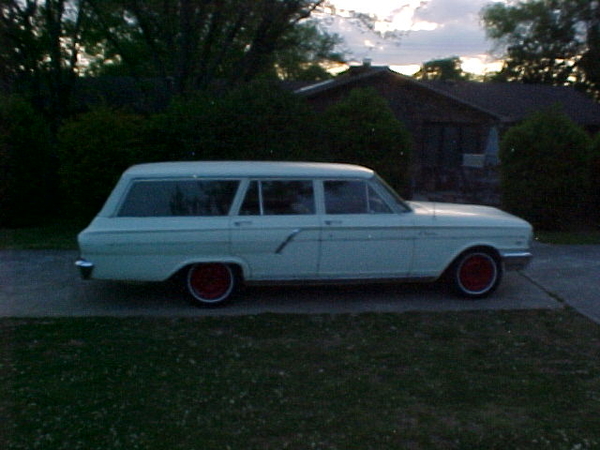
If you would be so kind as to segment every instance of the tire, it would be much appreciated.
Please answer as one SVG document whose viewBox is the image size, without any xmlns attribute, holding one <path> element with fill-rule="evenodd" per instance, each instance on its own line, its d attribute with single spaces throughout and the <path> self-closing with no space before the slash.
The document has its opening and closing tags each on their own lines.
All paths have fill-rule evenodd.
<svg viewBox="0 0 600 450">
<path fill-rule="evenodd" d="M 221 263 L 200 263 L 192 266 L 188 269 L 186 279 L 186 287 L 193 303 L 199 306 L 217 306 L 222 305 L 230 299 L 235 290 L 237 282 L 235 273 L 229 265 Z"/>
<path fill-rule="evenodd" d="M 494 292 L 498 286 L 502 277 L 502 267 L 498 259 L 488 252 L 480 250 L 474 250 L 463 253 L 452 266 L 450 275 L 453 288 L 458 295 L 469 298 L 483 298 L 488 296 Z"/>
</svg>

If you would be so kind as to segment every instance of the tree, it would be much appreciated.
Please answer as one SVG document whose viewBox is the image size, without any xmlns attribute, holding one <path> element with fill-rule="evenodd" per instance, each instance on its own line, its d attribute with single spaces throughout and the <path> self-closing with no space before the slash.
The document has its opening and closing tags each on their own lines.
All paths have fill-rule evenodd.
<svg viewBox="0 0 600 450">
<path fill-rule="evenodd" d="M 0 5 L 0 75 L 4 85 L 13 90 L 26 87 L 29 95 L 39 103 L 46 98 L 45 110 L 55 126 L 66 113 L 73 84 L 80 68 L 79 62 L 86 9 L 84 0 L 4 0 Z"/>
<path fill-rule="evenodd" d="M 119 59 L 134 71 L 139 71 L 141 63 L 148 62 L 142 69 L 147 74 L 149 64 L 152 68 L 151 72 L 167 82 L 172 80 L 176 93 L 190 92 L 210 85 L 217 80 L 225 80 L 232 84 L 253 79 L 274 67 L 276 63 L 275 56 L 299 44 L 293 34 L 320 4 L 324 0 L 258 0 L 250 2 L 243 0 L 181 0 L 177 2 L 167 2 L 159 0 L 88 0 L 98 21 L 103 26 L 106 39 L 103 45 L 112 59 Z"/>
<path fill-rule="evenodd" d="M 52 141 L 46 121 L 33 108 L 29 103 L 15 96 L 7 97 L 0 96 L 0 174 L 0 226 L 22 226 L 40 223 L 50 215 L 58 205 L 56 199 L 56 169 L 57 163 L 54 158 Z"/>
<path fill-rule="evenodd" d="M 411 138 L 409 133 L 404 126 L 395 116 L 386 101 L 372 88 L 359 88 L 351 91 L 347 98 L 331 106 L 324 114 L 322 119 L 325 137 L 323 144 L 328 153 L 327 157 L 328 161 L 335 161 L 365 165 L 374 169 L 393 185 L 399 192 L 406 193 L 408 186 L 408 173 L 410 158 Z"/>
<path fill-rule="evenodd" d="M 557 85 L 573 84 L 594 92 L 598 95 L 600 91 L 600 14 L 600 2 L 595 0 L 520 0 L 512 3 L 493 3 L 484 8 L 481 13 L 488 37 L 495 41 L 498 47 L 504 49 L 504 66 L 500 74 L 500 78 L 507 81 L 519 81 L 527 83 L 541 83 Z"/>
<path fill-rule="evenodd" d="M 529 221 L 537 227 L 545 229 L 565 228 L 580 219 L 589 198 L 590 139 L 586 132 L 557 109 L 536 113 L 522 123 L 508 130 L 502 140 L 500 148 L 502 200 L 505 208 Z"/>
<path fill-rule="evenodd" d="M 461 60 L 457 55 L 449 58 L 433 60 L 423 63 L 420 70 L 413 77 L 420 80 L 449 80 L 453 81 L 468 80 L 470 76 L 462 70 L 461 64 Z"/>
<path fill-rule="evenodd" d="M 337 34 L 329 34 L 322 31 L 317 22 L 311 21 L 299 24 L 282 37 L 281 49 L 275 51 L 274 55 L 275 63 L 275 69 L 279 78 L 289 80 L 319 81 L 333 77 L 325 68 L 323 64 L 339 64 L 344 62 L 344 54 L 335 51 L 337 45 L 343 41 Z"/>
</svg>

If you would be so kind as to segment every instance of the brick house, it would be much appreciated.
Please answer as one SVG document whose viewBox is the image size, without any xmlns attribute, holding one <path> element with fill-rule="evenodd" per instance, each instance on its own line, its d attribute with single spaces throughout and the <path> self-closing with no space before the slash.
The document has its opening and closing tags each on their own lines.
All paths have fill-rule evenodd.
<svg viewBox="0 0 600 450">
<path fill-rule="evenodd" d="M 499 136 L 507 129 L 533 112 L 559 105 L 571 119 L 591 133 L 600 132 L 600 105 L 571 88 L 542 85 L 529 85 L 513 83 L 493 83 L 422 81 L 396 73 L 388 68 L 365 65 L 352 68 L 336 78 L 298 88 L 294 91 L 305 98 L 316 110 L 323 110 L 342 99 L 353 89 L 363 87 L 374 87 L 387 101 L 398 119 L 404 123 L 413 136 L 412 190 L 415 196 L 441 200 L 468 201 L 494 204 L 498 202 L 498 182 L 497 173 Z"/>
</svg>

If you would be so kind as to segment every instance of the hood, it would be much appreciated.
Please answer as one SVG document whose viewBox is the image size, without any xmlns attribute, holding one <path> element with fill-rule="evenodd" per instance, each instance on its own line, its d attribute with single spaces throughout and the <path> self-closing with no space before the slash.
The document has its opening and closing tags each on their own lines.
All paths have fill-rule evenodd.
<svg viewBox="0 0 600 450">
<path fill-rule="evenodd" d="M 411 201 L 406 203 L 408 203 L 417 217 L 425 218 L 428 217 L 440 222 L 442 224 L 455 222 L 476 225 L 497 225 L 530 226 L 527 222 L 515 216 L 494 207 L 475 205 L 432 202 L 415 202 Z"/>
</svg>

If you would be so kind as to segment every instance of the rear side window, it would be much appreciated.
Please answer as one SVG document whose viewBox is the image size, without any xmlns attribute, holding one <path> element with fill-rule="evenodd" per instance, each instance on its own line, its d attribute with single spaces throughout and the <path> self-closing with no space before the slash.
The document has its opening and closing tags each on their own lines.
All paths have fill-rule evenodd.
<svg viewBox="0 0 600 450">
<path fill-rule="evenodd" d="M 240 215 L 288 215 L 315 214 L 315 203 L 313 185 L 312 181 L 298 180 L 268 180 L 264 181 L 252 181 L 249 186 L 243 203 L 240 211 Z"/>
<path fill-rule="evenodd" d="M 363 181 L 342 180 L 338 181 L 324 181 L 325 207 L 327 214 L 371 214 L 392 213 L 391 209 L 387 205 L 368 183 Z"/>
<path fill-rule="evenodd" d="M 239 184 L 238 180 L 204 180 L 190 179 L 188 180 L 153 180 L 137 181 L 133 183 L 118 213 L 119 217 L 154 217 L 177 216 L 222 216 L 228 214 Z"/>
</svg>

